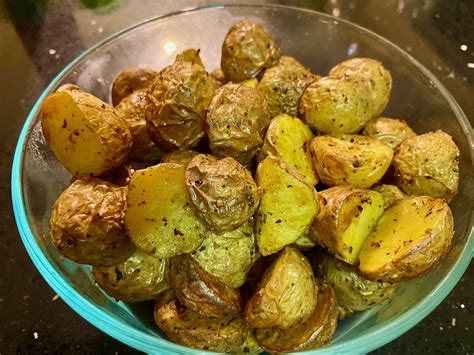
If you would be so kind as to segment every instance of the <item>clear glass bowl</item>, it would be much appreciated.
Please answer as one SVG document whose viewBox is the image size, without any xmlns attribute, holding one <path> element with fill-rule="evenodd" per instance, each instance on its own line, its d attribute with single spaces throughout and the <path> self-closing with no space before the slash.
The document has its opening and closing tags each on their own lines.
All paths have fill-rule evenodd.
<svg viewBox="0 0 474 355">
<path fill-rule="evenodd" d="M 419 322 L 445 298 L 459 280 L 472 258 L 473 203 L 474 183 L 472 164 L 473 158 L 473 142 L 472 131 L 468 121 L 450 94 L 432 74 L 402 50 L 374 33 L 348 22 L 308 10 L 277 6 L 237 6 L 214 6 L 185 11 L 153 19 L 119 33 L 94 46 L 79 56 L 58 75 L 41 95 L 26 121 L 20 136 L 14 158 L 12 178 L 13 205 L 18 227 L 26 249 L 41 274 L 62 299 L 92 324 L 111 336 L 142 351 L 153 353 L 204 353 L 175 344 L 167 339 L 152 322 L 152 304 L 132 305 L 112 300 L 95 285 L 89 273 L 90 268 L 61 258 L 47 236 L 50 211 L 53 202 L 70 181 L 71 177 L 57 161 L 45 143 L 39 124 L 39 107 L 43 99 L 64 83 L 73 83 L 109 102 L 111 83 L 119 71 L 130 66 L 148 66 L 158 69 L 173 62 L 176 53 L 190 47 L 201 49 L 202 59 L 208 69 L 219 67 L 221 43 L 228 29 L 233 23 L 243 19 L 259 22 L 266 27 L 282 48 L 282 52 L 295 57 L 316 73 L 324 75 L 335 64 L 351 56 L 366 56 L 380 60 L 390 70 L 394 80 L 390 103 L 384 114 L 388 116 L 405 118 L 418 133 L 441 129 L 452 135 L 461 151 L 461 180 L 459 192 L 451 204 L 454 213 L 456 233 L 451 251 L 433 271 L 423 277 L 404 284 L 391 302 L 369 311 L 359 313 L 341 322 L 331 346 L 311 352 L 320 354 L 337 353 L 360 353 L 372 350 L 396 338 Z"/>
</svg>

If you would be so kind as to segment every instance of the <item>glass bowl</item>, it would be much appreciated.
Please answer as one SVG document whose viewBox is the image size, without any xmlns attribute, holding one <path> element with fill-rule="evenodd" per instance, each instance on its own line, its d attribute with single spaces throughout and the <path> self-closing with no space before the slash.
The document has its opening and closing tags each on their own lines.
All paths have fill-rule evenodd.
<svg viewBox="0 0 474 355">
<path fill-rule="evenodd" d="M 69 184 L 71 177 L 56 160 L 44 141 L 39 122 L 39 108 L 42 101 L 63 83 L 74 83 L 110 103 L 110 85 L 119 71 L 130 66 L 147 66 L 158 69 L 173 62 L 176 53 L 189 47 L 200 48 L 204 64 L 211 70 L 219 66 L 221 42 L 232 23 L 245 19 L 263 24 L 281 47 L 283 53 L 293 56 L 316 73 L 324 75 L 335 64 L 351 56 L 365 56 L 378 59 L 390 70 L 393 77 L 393 87 L 390 103 L 383 115 L 404 118 L 419 133 L 441 129 L 453 136 L 461 151 L 460 169 L 461 175 L 459 192 L 450 205 L 454 213 L 456 234 L 450 252 L 433 271 L 425 276 L 402 285 L 393 300 L 372 310 L 359 313 L 341 322 L 331 346 L 311 351 L 318 354 L 339 353 L 362 353 L 375 349 L 401 335 L 430 313 L 448 294 L 459 280 L 472 258 L 473 242 L 472 234 L 473 222 L 472 216 L 474 195 L 473 160 L 473 139 L 469 122 L 452 97 L 434 75 L 398 47 L 370 31 L 345 21 L 309 10 L 278 6 L 233 5 L 229 6 L 213 6 L 179 12 L 150 20 L 116 34 L 86 51 L 60 72 L 39 98 L 23 127 L 14 156 L 12 179 L 12 194 L 15 217 L 24 244 L 35 265 L 49 284 L 66 303 L 92 324 L 111 336 L 137 349 L 151 353 L 204 353 L 170 342 L 153 324 L 151 303 L 133 305 L 115 301 L 103 293 L 90 277 L 90 268 L 61 258 L 47 236 L 50 210 L 56 198 Z"/>
</svg>

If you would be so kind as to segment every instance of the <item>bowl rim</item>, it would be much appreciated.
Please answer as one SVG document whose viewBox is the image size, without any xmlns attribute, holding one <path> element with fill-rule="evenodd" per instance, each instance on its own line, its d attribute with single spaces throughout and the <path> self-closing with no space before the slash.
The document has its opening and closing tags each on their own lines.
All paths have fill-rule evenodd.
<svg viewBox="0 0 474 355">
<path fill-rule="evenodd" d="M 22 187 L 22 165 L 24 154 L 23 146 L 28 135 L 28 131 L 38 113 L 41 103 L 62 78 L 91 53 L 109 43 L 127 34 L 149 25 L 172 17 L 207 11 L 219 11 L 220 9 L 244 7 L 286 9 L 300 12 L 316 14 L 322 19 L 339 22 L 363 32 L 401 53 L 404 58 L 418 69 L 438 90 L 456 116 L 471 148 L 470 160 L 472 166 L 474 161 L 473 132 L 469 121 L 453 97 L 440 81 L 424 66 L 398 46 L 374 32 L 352 22 L 316 11 L 300 7 L 272 4 L 212 4 L 195 7 L 191 7 L 150 18 L 121 30 L 96 43 L 78 55 L 55 76 L 36 101 L 23 125 L 14 154 L 11 179 L 12 204 L 16 222 L 22 241 L 30 257 L 42 276 L 53 290 L 76 312 L 90 323 L 108 335 L 134 348 L 150 352 L 165 350 L 171 353 L 183 353 L 206 354 L 210 352 L 189 348 L 134 328 L 127 322 L 96 307 L 95 303 L 79 293 L 56 272 L 51 269 L 48 259 L 39 246 L 29 226 L 25 210 Z M 450 271 L 443 278 L 424 298 L 405 312 L 387 324 L 355 339 L 342 342 L 327 348 L 314 349 L 306 353 L 330 354 L 338 353 L 349 350 L 359 353 L 371 351 L 397 338 L 419 322 L 444 300 L 461 278 L 473 257 L 474 250 L 474 212 L 471 211 L 469 224 L 465 233 L 469 233 L 468 239 Z"/>
</svg>

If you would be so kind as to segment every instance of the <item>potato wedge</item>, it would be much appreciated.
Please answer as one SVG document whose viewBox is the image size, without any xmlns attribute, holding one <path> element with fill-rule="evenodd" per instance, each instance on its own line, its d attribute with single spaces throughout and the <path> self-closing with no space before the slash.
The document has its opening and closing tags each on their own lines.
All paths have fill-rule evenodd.
<svg viewBox="0 0 474 355">
<path fill-rule="evenodd" d="M 397 282 L 417 277 L 431 270 L 449 250 L 453 236 L 453 216 L 447 203 L 443 200 L 425 196 L 407 198 L 402 200 L 383 214 L 373 232 L 366 240 L 359 256 L 360 262 L 359 268 L 363 276 L 371 280 L 376 280 L 388 282 Z"/>
<path fill-rule="evenodd" d="M 132 137 L 127 124 L 116 110 L 94 96 L 79 89 L 70 86 L 66 89 L 52 94 L 41 104 L 41 123 L 43 134 L 49 146 L 61 164 L 72 174 L 76 176 L 83 175 L 99 176 L 123 164 L 127 158 L 132 144 Z"/>
<path fill-rule="evenodd" d="M 327 345 L 331 340 L 336 330 L 338 319 L 338 307 L 335 294 L 330 285 L 321 280 L 316 280 L 318 289 L 317 304 L 312 314 L 305 322 L 284 330 L 276 328 L 264 329 L 256 329 L 255 336 L 258 343 L 268 352 L 288 352 L 308 350 L 321 347 Z"/>
<path fill-rule="evenodd" d="M 147 253 L 158 258 L 169 258 L 179 254 L 192 252 L 201 244 L 205 231 L 205 226 L 193 212 L 192 204 L 185 185 L 185 166 L 168 163 L 163 163 L 146 169 L 135 171 L 128 186 L 127 209 L 125 215 L 125 224 L 130 238 L 136 245 Z"/>
<path fill-rule="evenodd" d="M 230 315 L 235 315 L 239 313 L 241 308 L 241 299 L 239 290 L 228 287 L 218 280 L 204 271 L 195 260 L 188 255 L 181 255 L 171 258 L 170 279 L 171 286 L 179 301 L 187 308 L 201 315 L 211 317 L 224 317 Z"/>
<path fill-rule="evenodd" d="M 113 106 L 118 105 L 123 99 L 131 94 L 137 90 L 144 89 L 150 86 L 153 81 L 158 73 L 151 69 L 140 67 L 132 67 L 124 70 L 118 74 L 113 83 L 111 91 L 112 102 Z"/>
<path fill-rule="evenodd" d="M 245 306 L 244 315 L 245 320 L 251 325 L 257 328 L 265 328 L 276 327 L 281 329 L 285 329 L 303 323 L 311 316 L 316 306 L 318 290 L 310 264 L 304 256 L 294 248 L 290 247 L 286 247 L 266 272 L 257 289 Z"/>
<path fill-rule="evenodd" d="M 381 179 L 391 164 L 393 153 L 391 148 L 371 137 L 355 135 L 342 135 L 338 138 L 327 136 L 319 136 L 314 138 L 310 144 L 310 154 L 313 160 L 313 164 L 322 183 L 329 186 L 342 185 L 349 184 L 361 188 L 368 188 L 373 185 Z"/>
<path fill-rule="evenodd" d="M 320 211 L 314 220 L 309 230 L 310 236 L 320 245 L 324 247 L 341 259 L 351 264 L 356 264 L 358 261 L 358 256 L 365 240 L 375 226 L 383 211 L 383 205 L 384 203 L 382 195 L 376 192 L 368 190 L 356 188 L 349 185 L 340 185 L 319 192 L 320 204 Z"/>
<path fill-rule="evenodd" d="M 362 135 L 370 136 L 386 144 L 393 149 L 397 147 L 402 141 L 408 138 L 416 136 L 416 134 L 408 125 L 404 120 L 383 117 L 379 117 L 371 120 L 366 124 L 363 130 Z"/>
<path fill-rule="evenodd" d="M 308 146 L 314 136 L 310 129 L 298 118 L 282 114 L 272 119 L 267 131 L 262 148 L 258 156 L 259 162 L 269 155 L 273 155 L 282 160 L 288 165 L 296 169 L 310 181 L 314 185 L 318 184 L 318 180 L 309 155 Z"/>
<path fill-rule="evenodd" d="M 382 195 L 384 202 L 384 210 L 386 210 L 403 199 L 407 197 L 400 189 L 399 187 L 395 185 L 386 184 L 382 184 L 374 187 L 373 190 L 380 193 Z"/>
<path fill-rule="evenodd" d="M 305 233 L 318 211 L 318 201 L 316 191 L 309 181 L 294 170 L 290 168 L 273 156 L 269 156 L 257 166 L 257 184 L 263 191 L 260 204 L 256 213 L 256 231 L 257 243 L 260 251 L 264 256 L 277 252 L 285 246 L 294 242 Z"/>
</svg>

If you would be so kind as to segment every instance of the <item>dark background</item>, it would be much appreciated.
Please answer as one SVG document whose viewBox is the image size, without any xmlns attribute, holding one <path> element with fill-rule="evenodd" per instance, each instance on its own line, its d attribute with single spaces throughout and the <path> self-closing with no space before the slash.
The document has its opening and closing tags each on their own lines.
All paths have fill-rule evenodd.
<svg viewBox="0 0 474 355">
<path fill-rule="evenodd" d="M 11 206 L 10 187 L 10 169 L 16 141 L 25 118 L 38 96 L 49 82 L 65 65 L 86 48 L 117 31 L 148 18 L 184 8 L 209 3 L 208 1 L 96 0 L 0 0 L 0 206 L 3 218 L 0 225 L 0 354 L 29 354 L 36 353 L 93 354 L 136 353 L 129 348 L 96 329 L 71 310 L 48 286 L 36 270 L 25 251 L 17 231 Z M 420 0 L 395 0 L 309 1 L 266 1 L 272 3 L 281 3 L 310 8 L 344 18 L 370 29 L 387 38 L 411 54 L 436 75 L 451 92 L 468 117 L 474 118 L 474 1 Z M 474 354 L 473 309 L 473 270 L 471 266 L 445 301 L 424 320 L 400 338 L 374 352 L 383 354 L 426 353 Z"/>
</svg>

